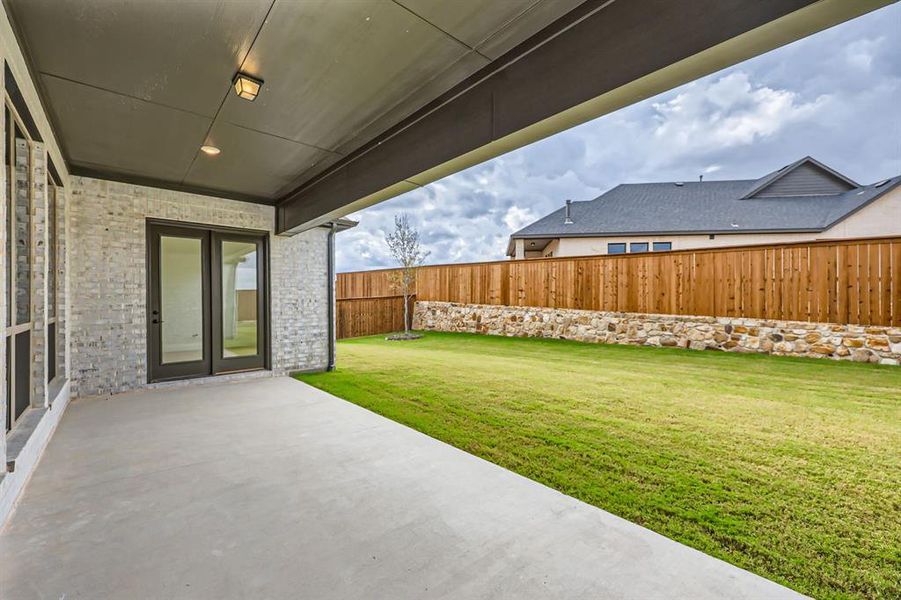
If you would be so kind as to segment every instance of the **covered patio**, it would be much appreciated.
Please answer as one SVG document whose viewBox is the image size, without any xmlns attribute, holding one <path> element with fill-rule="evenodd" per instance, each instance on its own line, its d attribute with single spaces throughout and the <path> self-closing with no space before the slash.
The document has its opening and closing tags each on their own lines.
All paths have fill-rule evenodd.
<svg viewBox="0 0 901 600">
<path fill-rule="evenodd" d="M 794 598 L 796 593 L 543 486 L 291 378 L 267 378 L 254 381 L 146 391 L 76 402 L 71 406 L 0 542 L 0 589 L 4 598 L 452 598 Z"/>
<path fill-rule="evenodd" d="M 4 152 L 0 181 L 1 420 L 0 473 L 0 597 L 247 597 L 536 596 L 549 589 L 555 595 L 729 597 L 779 596 L 787 591 L 283 377 L 335 369 L 335 234 L 355 224 L 344 216 L 537 140 L 883 6 L 892 0 L 697 0 L 687 4 L 660 0 L 484 0 L 230 1 L 4 0 L 0 18 Z"/>
</svg>

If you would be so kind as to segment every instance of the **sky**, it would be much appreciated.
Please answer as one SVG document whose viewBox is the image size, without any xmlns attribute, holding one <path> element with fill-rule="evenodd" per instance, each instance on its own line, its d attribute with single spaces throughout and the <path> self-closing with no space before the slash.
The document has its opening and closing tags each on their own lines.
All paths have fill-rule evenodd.
<svg viewBox="0 0 901 600">
<path fill-rule="evenodd" d="M 897 3 L 558 134 L 348 216 L 361 224 L 336 236 L 337 269 L 341 272 L 394 266 L 384 240 L 396 214 L 407 213 L 418 230 L 430 264 L 504 259 L 509 234 L 562 206 L 566 199 L 589 201 L 620 183 L 662 181 L 729 179 L 755 179 L 809 154 L 863 185 L 901 174 L 901 5 Z"/>
</svg>

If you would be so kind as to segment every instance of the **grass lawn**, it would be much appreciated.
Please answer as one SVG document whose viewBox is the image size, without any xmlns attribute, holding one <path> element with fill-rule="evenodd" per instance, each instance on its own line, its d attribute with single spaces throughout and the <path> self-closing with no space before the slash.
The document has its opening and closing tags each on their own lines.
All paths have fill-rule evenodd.
<svg viewBox="0 0 901 600">
<path fill-rule="evenodd" d="M 254 319 L 253 321 L 238 321 L 236 329 L 235 336 L 230 338 L 224 338 L 223 343 L 224 349 L 229 352 L 231 356 L 238 356 L 253 355 L 257 353 L 257 323 Z"/>
<path fill-rule="evenodd" d="M 657 532 L 817 598 L 900 598 L 901 590 L 901 368 L 819 360 L 576 343 L 564 341 L 431 333 L 414 342 L 386 342 L 382 336 L 339 341 L 336 372 L 297 376 L 301 380 Z"/>
</svg>

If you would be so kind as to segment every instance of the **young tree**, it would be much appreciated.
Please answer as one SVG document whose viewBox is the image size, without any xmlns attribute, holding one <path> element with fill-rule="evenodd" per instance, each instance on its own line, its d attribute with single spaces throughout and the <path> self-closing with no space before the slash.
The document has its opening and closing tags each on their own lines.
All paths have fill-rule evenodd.
<svg viewBox="0 0 901 600">
<path fill-rule="evenodd" d="M 403 213 L 394 217 L 394 230 L 386 234 L 385 240 L 390 252 L 401 268 L 394 276 L 394 286 L 400 288 L 404 299 L 404 333 L 408 334 L 410 329 L 409 308 L 409 299 L 416 281 L 416 268 L 421 265 L 431 252 L 421 249 L 418 231 L 410 223 L 409 216 Z"/>
</svg>

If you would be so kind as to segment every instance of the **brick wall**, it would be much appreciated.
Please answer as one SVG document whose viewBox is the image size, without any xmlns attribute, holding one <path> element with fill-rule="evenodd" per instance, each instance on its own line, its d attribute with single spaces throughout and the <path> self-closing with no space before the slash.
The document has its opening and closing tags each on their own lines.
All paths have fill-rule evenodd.
<svg viewBox="0 0 901 600">
<path fill-rule="evenodd" d="M 273 231 L 275 211 L 272 207 L 148 187 L 73 176 L 67 200 L 71 215 L 69 245 L 71 277 L 70 365 L 74 396 L 109 394 L 143 387 L 147 382 L 146 289 L 146 219 L 151 218 Z M 327 230 L 315 229 L 293 237 L 270 236 L 272 360 L 274 373 L 326 368 L 327 356 Z"/>
<path fill-rule="evenodd" d="M 30 182 L 26 174 L 23 183 L 30 183 L 31 197 L 31 249 L 32 255 L 31 290 L 32 332 L 31 338 L 32 368 L 32 406 L 45 406 L 48 397 L 47 392 L 46 372 L 47 358 L 45 353 L 47 328 L 46 324 L 48 291 L 46 274 L 47 264 L 46 248 L 48 243 L 46 180 L 46 152 L 41 142 L 30 142 L 27 147 L 30 158 L 24 165 L 25 170 L 31 164 Z"/>
</svg>

